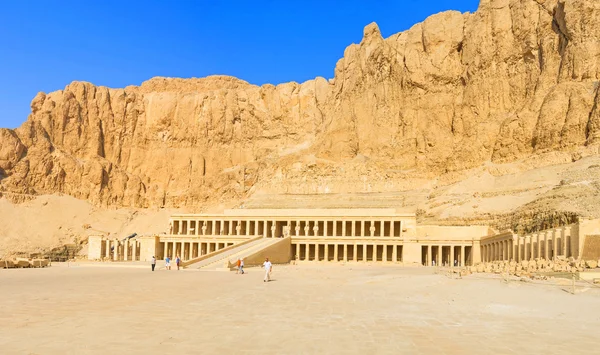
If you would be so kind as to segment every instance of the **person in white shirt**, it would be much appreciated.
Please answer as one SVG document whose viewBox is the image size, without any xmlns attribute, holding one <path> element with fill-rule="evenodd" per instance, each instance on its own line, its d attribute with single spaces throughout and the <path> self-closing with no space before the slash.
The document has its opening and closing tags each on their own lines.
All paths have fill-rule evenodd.
<svg viewBox="0 0 600 355">
<path fill-rule="evenodd" d="M 263 266 L 265 270 L 265 274 L 263 282 L 266 282 L 271 280 L 272 264 L 269 260 L 270 259 L 266 258 L 264 264 L 263 262 Z"/>
</svg>

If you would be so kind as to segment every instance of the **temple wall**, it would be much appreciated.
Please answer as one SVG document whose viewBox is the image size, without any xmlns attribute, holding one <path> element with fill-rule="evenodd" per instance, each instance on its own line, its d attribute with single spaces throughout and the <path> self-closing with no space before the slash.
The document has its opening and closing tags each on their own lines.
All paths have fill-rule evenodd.
<svg viewBox="0 0 600 355">
<path fill-rule="evenodd" d="M 245 266 L 257 266 L 262 265 L 266 258 L 268 257 L 270 261 L 274 264 L 282 264 L 289 263 L 292 257 L 291 252 L 291 237 L 287 237 L 282 239 L 278 242 L 263 249 L 251 255 L 244 258 L 244 262 Z"/>
</svg>

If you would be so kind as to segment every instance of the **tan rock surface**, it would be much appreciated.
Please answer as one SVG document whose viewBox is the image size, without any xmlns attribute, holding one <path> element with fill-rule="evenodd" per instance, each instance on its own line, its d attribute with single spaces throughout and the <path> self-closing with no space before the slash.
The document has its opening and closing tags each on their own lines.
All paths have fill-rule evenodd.
<svg viewBox="0 0 600 355">
<path fill-rule="evenodd" d="M 181 207 L 193 212 L 219 204 L 230 206 L 243 203 L 259 205 L 262 197 L 280 194 L 319 195 L 341 194 L 372 193 L 386 203 L 422 211 L 431 218 L 490 218 L 522 208 L 524 212 L 542 210 L 595 213 L 585 207 L 597 203 L 598 177 L 571 179 L 570 164 L 583 158 L 597 159 L 600 133 L 600 3 L 592 0 L 482 0 L 476 13 L 445 12 L 432 16 L 408 30 L 383 39 L 376 24 L 365 26 L 362 43 L 349 45 L 335 67 L 334 78 L 259 87 L 235 78 L 218 76 L 196 79 L 154 78 L 140 85 L 115 90 L 75 81 L 62 90 L 34 97 L 29 118 L 18 130 L 0 130 L 0 190 L 23 196 L 62 193 L 105 207 Z M 481 180 L 454 194 L 455 184 L 475 177 Z M 555 164 L 562 164 L 564 180 L 548 175 Z M 489 188 L 486 196 L 477 195 L 479 182 Z M 544 176 L 530 180 L 517 179 L 536 175 L 533 169 Z"/>
</svg>

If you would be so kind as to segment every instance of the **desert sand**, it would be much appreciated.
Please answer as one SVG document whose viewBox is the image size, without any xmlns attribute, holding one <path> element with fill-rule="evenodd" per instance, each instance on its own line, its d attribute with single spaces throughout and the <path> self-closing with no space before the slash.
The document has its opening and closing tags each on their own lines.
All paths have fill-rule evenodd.
<svg viewBox="0 0 600 355">
<path fill-rule="evenodd" d="M 493 276 L 472 275 L 459 280 L 435 273 L 433 268 L 398 268 L 381 266 L 303 265 L 274 266 L 273 282 L 264 283 L 262 270 L 250 267 L 245 275 L 217 272 L 150 270 L 149 266 L 135 262 L 133 267 L 94 267 L 77 264 L 40 269 L 0 270 L 0 347 L 4 354 L 160 354 L 223 353 L 262 354 L 300 354 L 315 353 L 348 354 L 592 354 L 598 350 L 596 331 L 600 325 L 600 293 L 597 288 L 572 296 L 561 287 L 517 282 L 506 284 Z"/>
</svg>

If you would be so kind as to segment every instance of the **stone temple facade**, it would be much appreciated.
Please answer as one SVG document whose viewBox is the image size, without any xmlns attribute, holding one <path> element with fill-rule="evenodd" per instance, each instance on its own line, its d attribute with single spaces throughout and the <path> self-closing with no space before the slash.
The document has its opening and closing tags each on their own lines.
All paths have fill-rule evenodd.
<svg viewBox="0 0 600 355">
<path fill-rule="evenodd" d="M 532 236 L 518 236 L 510 232 L 497 233 L 486 226 L 453 226 L 417 225 L 415 213 L 404 213 L 391 208 L 377 209 L 244 209 L 226 210 L 221 214 L 174 214 L 170 219 L 168 232 L 160 235 L 139 237 L 123 240 L 112 239 L 99 236 L 90 236 L 88 255 L 89 259 L 132 260 L 149 261 L 153 255 L 160 259 L 178 256 L 188 265 L 207 257 L 235 249 L 240 252 L 234 255 L 248 257 L 260 254 L 260 240 L 265 240 L 263 253 L 280 262 L 369 262 L 408 265 L 450 265 L 461 266 L 472 265 L 482 261 L 503 260 L 520 260 L 524 258 L 566 256 L 578 256 L 583 248 L 585 236 L 579 237 L 580 232 L 600 234 L 598 223 L 586 222 L 586 228 L 567 226 L 537 233 Z M 268 240 L 281 239 L 278 248 L 272 248 Z M 244 245 L 248 245 L 248 252 L 244 254 Z"/>
</svg>

